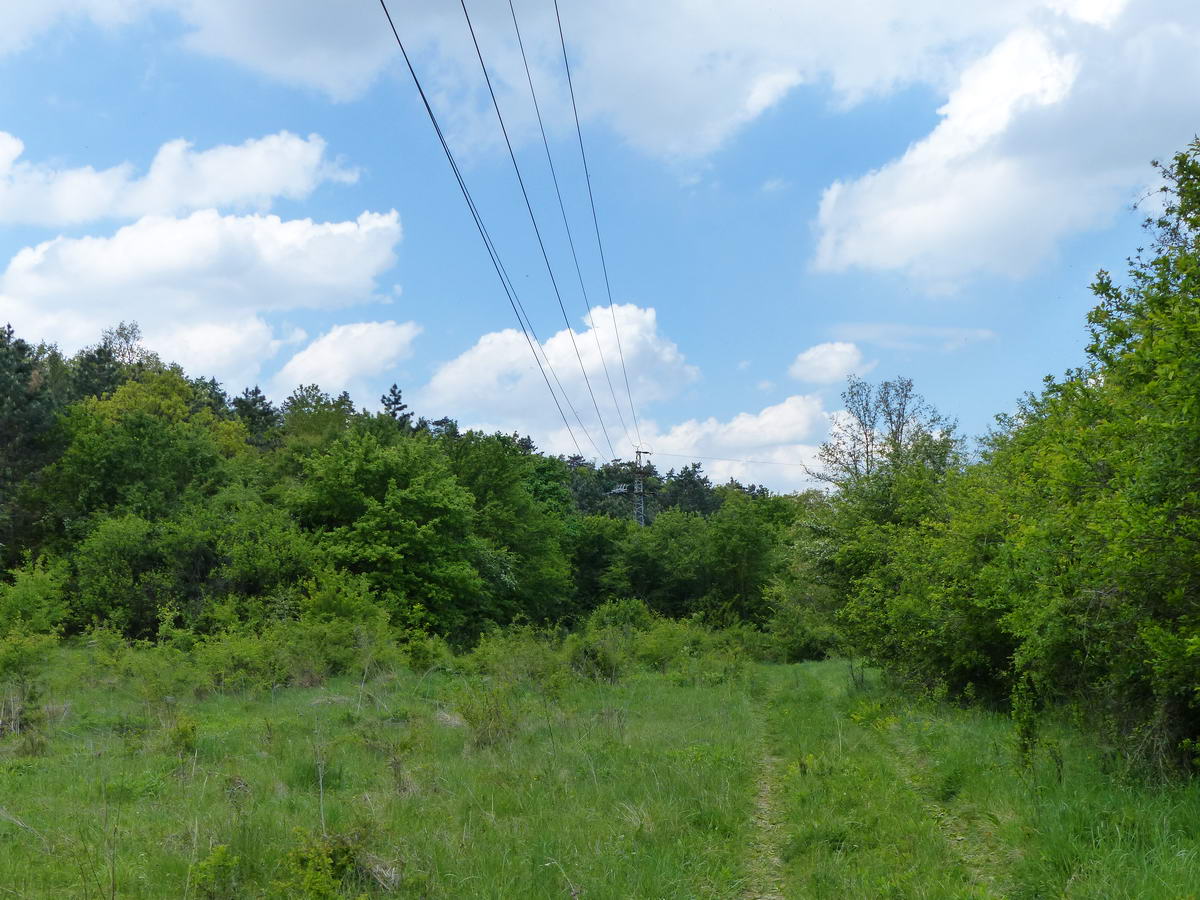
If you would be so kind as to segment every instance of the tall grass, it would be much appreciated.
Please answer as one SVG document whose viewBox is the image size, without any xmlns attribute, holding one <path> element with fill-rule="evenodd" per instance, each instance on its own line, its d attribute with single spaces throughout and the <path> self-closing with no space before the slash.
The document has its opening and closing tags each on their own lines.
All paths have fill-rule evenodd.
<svg viewBox="0 0 1200 900">
<path fill-rule="evenodd" d="M 617 608 L 604 610 L 574 636 L 525 628 L 492 633 L 470 654 L 454 657 L 434 642 L 413 652 L 369 646 L 314 682 L 288 677 L 276 653 L 232 641 L 217 658 L 243 681 L 218 687 L 204 674 L 205 656 L 180 648 L 91 645 L 53 650 L 37 687 L 37 748 L 16 732 L 0 737 L 0 894 L 29 897 L 331 898 L 336 897 L 749 897 L 1189 897 L 1200 883 L 1200 789 L 1193 783 L 1146 784 L 1115 768 L 1066 724 L 1046 728 L 1029 750 L 1006 717 L 897 694 L 869 670 L 852 679 L 844 661 L 785 666 L 748 663 L 738 638 Z"/>
</svg>

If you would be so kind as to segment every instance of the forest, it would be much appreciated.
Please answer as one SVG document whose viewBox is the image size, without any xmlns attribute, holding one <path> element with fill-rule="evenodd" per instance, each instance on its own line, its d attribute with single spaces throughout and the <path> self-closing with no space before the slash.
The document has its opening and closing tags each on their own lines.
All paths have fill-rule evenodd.
<svg viewBox="0 0 1200 900">
<path fill-rule="evenodd" d="M 783 496 L 756 485 L 712 483 L 698 463 L 648 474 L 647 526 L 636 525 L 629 496 L 612 490 L 633 480 L 631 464 L 546 455 L 526 436 L 465 430 L 436 411 L 412 411 L 395 385 L 373 410 L 305 384 L 276 405 L 256 386 L 238 392 L 158 358 L 132 323 L 121 323 L 72 356 L 9 327 L 0 330 L 0 640 L 0 743 L 4 763 L 52 752 L 55 691 L 65 691 L 62 672 L 110 671 L 140 686 L 140 707 L 165 730 L 171 755 L 196 760 L 196 719 L 176 709 L 184 693 L 207 698 L 350 681 L 365 688 L 381 667 L 483 675 L 488 688 L 450 703 L 482 747 L 495 746 L 516 728 L 513 694 L 498 693 L 503 674 L 563 690 L 561 678 L 616 685 L 632 669 L 676 673 L 674 685 L 717 691 L 748 664 L 848 661 L 850 687 L 881 683 L 901 697 L 943 704 L 949 715 L 996 715 L 1009 723 L 1017 761 L 1062 760 L 1057 729 L 1069 726 L 1089 760 L 1145 784 L 1185 784 L 1200 755 L 1200 141 L 1156 167 L 1163 185 L 1125 275 L 1096 274 L 1085 365 L 1048 378 L 978 439 L 968 439 L 903 376 L 873 384 L 852 376 L 809 491 Z M 325 744 L 310 740 L 320 780 L 321 825 L 292 853 L 293 887 L 276 872 L 248 874 L 295 896 L 343 896 L 335 890 L 385 891 L 389 880 L 329 835 L 325 814 Z M 185 871 L 189 889 L 198 896 L 236 896 L 234 866 L 214 838 Z M 414 896 L 452 894 L 431 855 Z M 117 862 L 109 861 L 111 883 L 84 873 L 85 893 L 116 897 Z M 887 711 L 867 703 L 854 721 L 887 730 Z M 1008 896 L 967 872 L 979 894 L 947 886 L 945 896 Z M 691 885 L 673 895 L 720 894 Z M 821 765 L 798 754 L 798 768 Z"/>
</svg>

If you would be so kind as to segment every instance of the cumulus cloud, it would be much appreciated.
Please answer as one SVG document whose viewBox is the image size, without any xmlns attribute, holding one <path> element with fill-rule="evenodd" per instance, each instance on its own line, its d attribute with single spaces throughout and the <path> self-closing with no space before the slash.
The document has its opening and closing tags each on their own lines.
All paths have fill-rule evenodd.
<svg viewBox="0 0 1200 900">
<path fill-rule="evenodd" d="M 848 0 L 836 6 L 751 0 L 737 4 L 699 4 L 685 0 L 615 0 L 610 4 L 561 3 L 584 114 L 607 122 L 634 144 L 653 153 L 692 157 L 709 152 L 802 84 L 827 84 L 839 101 L 847 104 L 915 82 L 940 84 L 957 62 L 1048 7 L 1049 0 L 1011 0 L 1007 3 L 956 5 L 937 0 Z M 35 35 L 64 20 L 85 18 L 110 29 L 152 12 L 170 13 L 183 22 L 185 47 L 345 101 L 361 95 L 388 65 L 397 65 L 397 50 L 380 10 L 371 4 L 331 4 L 318 0 L 48 0 L 38 4 L 9 4 L 0 14 L 1 51 L 26 47 Z M 481 96 L 477 64 L 458 5 L 425 0 L 391 0 L 389 6 L 411 51 L 417 52 L 431 87 L 452 117 L 488 112 Z M 471 12 L 503 99 L 522 88 L 524 75 L 505 4 L 474 4 Z M 548 108 L 561 107 L 564 96 L 553 11 L 545 5 L 517 5 L 534 74 L 545 91 Z M 1053 0 L 1053 6 L 1086 6 L 1089 0 Z"/>
<path fill-rule="evenodd" d="M 853 267 L 903 272 L 935 291 L 953 290 L 976 273 L 1022 277 L 1052 254 L 1066 236 L 1105 225 L 1145 187 L 1149 159 L 1182 146 L 1191 138 L 1200 112 L 1200 95 L 1190 88 L 1200 79 L 1200 15 L 1171 2 L 1147 2 L 1124 10 L 1122 3 L 1077 1 L 1055 4 L 1078 20 L 1015 31 L 961 73 L 943 108 L 938 126 L 899 158 L 859 178 L 836 182 L 825 191 L 818 214 L 817 268 L 837 272 Z"/>
<path fill-rule="evenodd" d="M 676 463 L 685 465 L 688 459 L 699 459 L 715 481 L 725 481 L 732 477 L 744 482 L 764 483 L 778 490 L 798 489 L 811 486 L 805 467 L 812 467 L 816 459 L 817 444 L 827 431 L 828 419 L 819 397 L 814 395 L 795 395 L 755 413 L 743 412 L 724 422 L 712 417 L 702 420 L 693 419 L 660 430 L 651 422 L 647 428 L 647 442 L 656 454 L 658 467 L 664 471 Z"/>
<path fill-rule="evenodd" d="M 305 139 L 285 131 L 234 146 L 223 145 L 199 151 L 183 139 L 162 144 L 145 175 L 138 177 L 129 163 L 98 171 L 91 167 L 61 168 L 24 161 L 24 142 L 10 134 L 0 131 L 0 223 L 58 226 L 111 218 L 137 218 L 150 214 L 172 214 L 210 207 L 268 209 L 276 198 L 304 199 L 323 182 L 353 183 L 358 173 L 326 158 L 326 141 L 314 134 Z"/>
<path fill-rule="evenodd" d="M 829 184 L 817 209 L 817 267 L 831 272 L 856 268 L 903 273 L 935 291 L 951 291 L 978 273 L 1019 276 L 1032 270 L 1072 234 L 1104 225 L 1144 187 L 1148 160 L 1184 146 L 1200 116 L 1200 11 L 1182 0 L 1009 0 L 1003 3 L 948 3 L 943 0 L 849 0 L 835 5 L 751 0 L 736 4 L 617 0 L 602 4 L 562 2 L 582 114 L 646 153 L 693 166 L 805 85 L 820 91 L 839 109 L 915 86 L 944 99 L 939 126 L 900 156 L 874 170 Z M 190 49 L 342 101 L 359 97 L 398 57 L 379 10 L 368 4 L 332 4 L 318 0 L 48 0 L 0 7 L 0 52 L 20 50 L 54 24 L 85 19 L 111 29 L 153 12 L 175 17 Z M 457 5 L 424 0 L 392 0 L 391 7 L 457 146 L 481 148 L 498 139 L 496 124 Z M 501 101 L 517 135 L 536 136 L 506 5 L 474 3 L 473 16 Z M 552 11 L 540 4 L 517 6 L 550 129 L 571 127 Z"/>
<path fill-rule="evenodd" d="M 40 0 L 33 3 L 5 3 L 0 9 L 0 55 L 22 50 L 28 47 L 34 39 L 56 24 L 86 19 L 101 28 L 112 29 L 129 24 L 152 11 L 157 4 L 155 0 Z"/>
<path fill-rule="evenodd" d="M 697 368 L 687 363 L 673 341 L 660 333 L 655 309 L 619 304 L 616 309 L 627 366 L 638 406 L 643 443 L 662 456 L 656 459 L 662 471 L 700 457 L 723 457 L 699 460 L 720 481 L 733 477 L 788 490 L 808 485 L 803 466 L 815 457 L 815 443 L 824 437 L 827 421 L 819 396 L 797 395 L 755 412 L 740 413 L 729 419 L 693 419 L 672 425 L 660 425 L 650 413 L 654 406 L 672 398 L 700 376 Z M 523 337 L 515 329 L 485 334 L 466 352 L 442 365 L 413 401 L 422 409 L 456 417 L 464 427 L 528 433 L 549 453 L 575 454 L 576 447 L 555 408 Z M 619 438 L 620 427 L 592 335 L 598 335 L 619 395 L 623 398 L 616 344 L 608 309 L 594 308 L 576 339 L 619 456 L 629 457 L 635 437 Z M 568 334 L 564 329 L 541 345 L 600 448 L 597 452 L 587 441 L 575 421 L 571 423 L 585 456 L 607 458 L 609 453 L 600 436 Z"/>
<path fill-rule="evenodd" d="M 887 349 L 906 351 L 929 351 L 952 352 L 960 350 L 972 344 L 997 339 L 996 333 L 990 329 L 949 326 L 932 326 L 891 323 L 872 322 L 868 323 L 844 323 L 835 327 L 837 335 L 846 340 L 858 341 Z"/>
<path fill-rule="evenodd" d="M 314 383 L 331 392 L 348 391 L 361 402 L 367 380 L 384 373 L 412 355 L 412 344 L 423 329 L 414 322 L 399 323 L 390 320 L 381 322 L 364 322 L 336 325 L 291 357 L 274 378 L 276 393 L 284 395 L 297 385 Z"/>
<path fill-rule="evenodd" d="M 789 375 L 799 380 L 820 384 L 827 384 L 841 381 L 851 374 L 864 374 L 874 367 L 874 363 L 864 365 L 862 351 L 852 342 L 828 342 L 813 346 L 799 354 L 789 368 Z"/>
<path fill-rule="evenodd" d="M 628 452 L 634 430 L 619 362 L 620 355 L 611 315 L 615 312 L 632 393 L 638 405 L 649 405 L 671 396 L 698 377 L 698 370 L 687 362 L 675 343 L 659 333 L 656 310 L 620 303 L 613 308 L 595 306 L 585 320 L 585 328 L 569 333 L 565 328 L 538 346 L 603 456 L 610 453 L 599 428 L 584 377 L 585 371 L 608 431 L 618 452 Z M 574 447 L 563 425 L 523 334 L 513 328 L 483 335 L 471 348 L 439 367 L 418 398 L 423 408 L 442 411 L 461 420 L 464 425 L 489 430 L 524 429 L 538 436 L 552 434 L 554 452 L 574 452 Z M 585 453 L 595 452 L 565 403 L 564 409 Z M 622 416 L 631 435 L 622 434 Z M 607 387 L 611 377 L 613 392 Z"/>
<path fill-rule="evenodd" d="M 107 237 L 58 238 L 18 251 L 0 278 L 0 320 L 11 322 L 21 333 L 59 342 L 68 352 L 94 341 L 102 329 L 120 320 L 138 320 L 149 344 L 196 373 L 211 373 L 234 384 L 249 383 L 289 336 L 280 337 L 268 321 L 290 310 L 336 308 L 375 300 L 378 278 L 395 263 L 395 247 L 402 237 L 398 213 L 364 213 L 353 221 L 317 223 L 307 219 L 286 221 L 272 215 L 223 216 L 209 209 L 183 218 L 147 216 Z"/>
</svg>

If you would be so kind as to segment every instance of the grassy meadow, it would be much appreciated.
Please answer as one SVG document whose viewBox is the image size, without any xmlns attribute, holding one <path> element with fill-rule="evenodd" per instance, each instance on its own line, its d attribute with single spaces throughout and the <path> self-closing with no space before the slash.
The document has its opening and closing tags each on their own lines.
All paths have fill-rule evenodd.
<svg viewBox="0 0 1200 900">
<path fill-rule="evenodd" d="M 194 672 L 170 666 L 150 648 L 61 647 L 28 705 L 24 728 L 0 738 L 0 897 L 494 897 L 499 898 L 1192 897 L 1200 884 L 1200 790 L 1188 782 L 1154 785 L 1135 782 L 1068 727 L 1048 728 L 1023 751 L 1006 716 L 906 696 L 839 660 L 785 666 L 747 662 L 713 648 L 666 657 L 634 653 L 617 668 L 581 670 L 578 661 L 596 657 L 521 631 L 494 637 L 473 654 L 418 668 L 390 659 L 307 686 L 188 691 Z"/>
</svg>

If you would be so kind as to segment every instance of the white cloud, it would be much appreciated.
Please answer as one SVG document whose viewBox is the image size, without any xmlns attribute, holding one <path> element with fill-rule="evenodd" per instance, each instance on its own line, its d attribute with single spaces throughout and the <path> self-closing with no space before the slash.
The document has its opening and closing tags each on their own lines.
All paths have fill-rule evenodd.
<svg viewBox="0 0 1200 900">
<path fill-rule="evenodd" d="M 793 395 L 778 404 L 766 407 L 756 413 L 741 413 L 726 422 L 712 417 L 704 420 L 689 420 L 660 431 L 651 423 L 647 423 L 647 442 L 659 456 L 656 461 L 662 471 L 686 463 L 688 459 L 699 459 L 715 481 L 725 481 L 732 477 L 744 482 L 764 483 L 777 490 L 792 490 L 811 486 L 805 467 L 812 467 L 816 458 L 817 442 L 823 438 L 828 426 L 828 415 L 823 411 L 820 398 L 814 395 Z"/>
<path fill-rule="evenodd" d="M 285 395 L 298 385 L 316 383 L 329 392 L 349 391 L 359 402 L 363 402 L 366 381 L 384 373 L 412 355 L 412 344 L 423 329 L 414 322 L 397 323 L 390 320 L 381 322 L 364 322 L 336 325 L 298 352 L 283 366 L 274 379 L 276 394 Z"/>
<path fill-rule="evenodd" d="M 31 338 L 57 341 L 68 352 L 95 341 L 102 329 L 122 320 L 138 320 L 149 345 L 196 374 L 212 374 L 237 386 L 252 381 L 283 342 L 267 318 L 292 310 L 336 308 L 375 300 L 377 278 L 393 265 L 402 230 L 397 213 L 364 213 L 355 221 L 315 223 L 308 219 L 285 221 L 274 215 L 222 216 L 208 209 L 181 219 L 151 216 L 122 228 L 110 237 L 58 238 L 18 251 L 0 278 L 0 318 Z"/>
<path fill-rule="evenodd" d="M 874 363 L 864 364 L 862 352 L 853 342 L 828 342 L 813 346 L 799 354 L 789 368 L 789 374 L 794 378 L 804 381 L 820 384 L 826 384 L 843 381 L 850 374 L 864 374 L 874 367 Z"/>
<path fill-rule="evenodd" d="M 955 352 L 975 343 L 996 340 L 997 334 L 990 329 L 947 326 L 926 326 L 897 323 L 845 323 L 835 327 L 836 334 L 844 340 L 857 341 L 888 349 L 906 351 L 928 351 Z"/>
<path fill-rule="evenodd" d="M 129 163 L 99 171 L 89 166 L 65 169 L 23 161 L 24 145 L 17 137 L 0 131 L 0 224 L 71 225 L 106 218 L 136 218 L 150 214 L 171 214 L 211 207 L 267 209 L 276 198 L 305 199 L 322 181 L 353 182 L 358 174 L 326 159 L 326 141 L 314 134 L 305 139 L 285 131 L 234 146 L 224 145 L 197 152 L 187 140 L 173 140 L 161 146 L 144 176 L 136 177 Z"/>
<path fill-rule="evenodd" d="M 470 349 L 439 367 L 417 399 L 423 409 L 455 417 L 468 427 L 505 431 L 524 430 L 538 436 L 555 435 L 549 445 L 557 452 L 575 452 L 524 336 L 514 328 L 483 335 Z M 580 359 L 617 452 L 628 453 L 635 432 L 626 397 L 610 307 L 595 307 L 587 318 L 586 328 L 573 334 L 563 329 L 540 345 L 571 402 L 604 457 L 610 453 L 600 431 L 581 368 Z M 670 397 L 699 376 L 697 368 L 687 363 L 677 346 L 659 333 L 656 310 L 618 303 L 615 308 L 624 358 L 635 402 L 640 408 Z M 566 403 L 562 406 L 586 455 L 595 452 L 572 415 Z M 614 389 L 610 394 L 601 351 Z M 630 436 L 622 435 L 620 420 L 623 416 Z"/>
<path fill-rule="evenodd" d="M 1128 0 L 1050 0 L 1049 4 L 1051 8 L 1074 19 L 1094 25 L 1111 26 L 1128 4 Z"/>
<path fill-rule="evenodd" d="M 935 291 L 953 290 L 976 273 L 1021 277 L 1050 256 L 1066 236 L 1106 225 L 1121 207 L 1131 202 L 1147 181 L 1149 159 L 1183 146 L 1192 136 L 1200 111 L 1200 95 L 1192 88 L 1200 79 L 1200 15 L 1164 0 L 1133 5 L 1073 0 L 1058 5 L 1077 20 L 1015 31 L 961 73 L 934 130 L 901 157 L 864 176 L 829 186 L 820 202 L 816 267 L 835 272 L 853 267 L 904 272 Z"/>
<path fill-rule="evenodd" d="M 58 23 L 85 19 L 102 28 L 111 29 L 129 24 L 151 11 L 156 4 L 156 0 L 38 0 L 38 2 L 20 2 L 4 3 L 0 11 L 0 55 L 25 49 L 41 34 Z"/>
<path fill-rule="evenodd" d="M 682 465 L 695 456 L 759 460 L 755 463 L 704 459 L 704 468 L 722 482 L 732 476 L 786 490 L 807 486 L 807 476 L 800 465 L 814 459 L 815 443 L 824 437 L 827 419 L 818 396 L 796 395 L 754 413 L 741 413 L 728 420 L 694 419 L 662 428 L 649 413 L 651 409 L 674 396 L 700 376 L 697 369 L 686 362 L 674 343 L 659 332 L 656 311 L 631 305 L 616 306 L 625 357 L 638 406 L 643 443 L 664 455 L 657 461 L 661 470 Z M 577 451 L 555 408 L 523 337 L 515 329 L 485 334 L 467 351 L 440 367 L 412 401 L 427 415 L 450 415 L 466 427 L 530 434 L 546 452 L 572 454 Z M 601 446 L 598 454 L 571 421 L 585 456 L 606 459 L 609 453 L 593 424 L 595 419 L 566 330 L 545 341 L 544 348 L 580 414 Z M 590 328 L 577 334 L 577 342 L 619 455 L 629 458 L 633 439 L 618 441 L 620 431 Z M 610 322 L 608 309 L 597 307 L 588 318 L 595 323 L 620 397 L 622 389 L 615 340 L 603 325 Z"/>
<path fill-rule="evenodd" d="M 1011 270 L 1010 254 L 997 252 L 997 241 L 1011 229 L 1011 214 L 1028 203 L 1038 186 L 1024 183 L 1024 173 L 1014 160 L 981 152 L 1025 109 L 1056 104 L 1066 96 L 1079 68 L 1075 59 L 1056 53 L 1047 37 L 1035 31 L 1016 32 L 964 73 L 959 86 L 940 110 L 943 120 L 929 136 L 910 148 L 901 159 L 850 183 L 836 182 L 824 191 L 817 223 L 821 232 L 816 259 L 817 268 L 836 271 L 855 266 L 899 268 L 926 279 L 954 279 L 981 267 L 1000 273 Z M 1008 215 L 997 215 L 999 203 Z"/>
<path fill-rule="evenodd" d="M 746 0 L 734 6 L 690 0 L 615 0 L 607 4 L 561 3 L 583 114 L 606 122 L 632 143 L 657 155 L 693 157 L 707 153 L 804 84 L 826 84 L 840 102 L 848 104 L 916 82 L 942 84 L 959 61 L 1046 9 L 1050 0 L 1017 0 L 988 4 L 948 4 L 943 0 L 848 0 L 837 5 Z M 360 96 L 388 66 L 401 70 L 398 51 L 380 9 L 372 3 L 333 4 L 320 0 L 46 0 L 38 4 L 8 4 L 0 13 L 0 51 L 25 48 L 37 34 L 62 21 L 85 18 L 110 29 L 152 12 L 168 12 L 183 22 L 185 47 L 343 101 Z M 425 0 L 391 0 L 389 7 L 436 100 L 460 132 L 477 132 L 480 116 L 491 117 L 459 5 Z M 518 4 L 527 51 L 552 119 L 565 123 L 565 96 L 553 10 L 546 5 Z M 506 5 L 476 3 L 471 13 L 502 100 L 526 96 L 523 71 Z M 1053 0 L 1074 8 L 1097 0 Z"/>
<path fill-rule="evenodd" d="M 891 163 L 830 185 L 819 207 L 817 267 L 833 271 L 860 268 L 903 273 L 936 290 L 951 290 L 978 273 L 1019 275 L 1030 272 L 1070 235 L 1104 225 L 1137 194 L 1147 177 L 1147 160 L 1184 146 L 1200 117 L 1200 10 L 1181 0 L 1011 0 L 1001 3 L 949 3 L 944 0 L 851 0 L 829 4 L 748 0 L 734 5 L 688 0 L 618 0 L 601 4 L 563 1 L 562 7 L 584 121 L 603 124 L 634 147 L 689 168 L 806 85 L 819 91 L 839 109 L 915 86 L 945 99 L 940 125 Z M 46 0 L 0 7 L 0 52 L 20 50 L 54 24 L 86 19 L 111 29 L 152 12 L 177 17 L 190 49 L 341 100 L 359 97 L 385 69 L 405 75 L 380 10 L 370 4 L 333 4 L 317 0 Z M 394 15 L 456 146 L 465 152 L 496 145 L 498 133 L 460 10 L 432 0 L 391 0 Z M 475 2 L 473 16 L 504 109 L 518 137 L 536 135 L 506 6 Z M 552 13 L 548 6 L 524 3 L 517 6 L 549 128 L 560 131 L 571 126 Z"/>
</svg>

